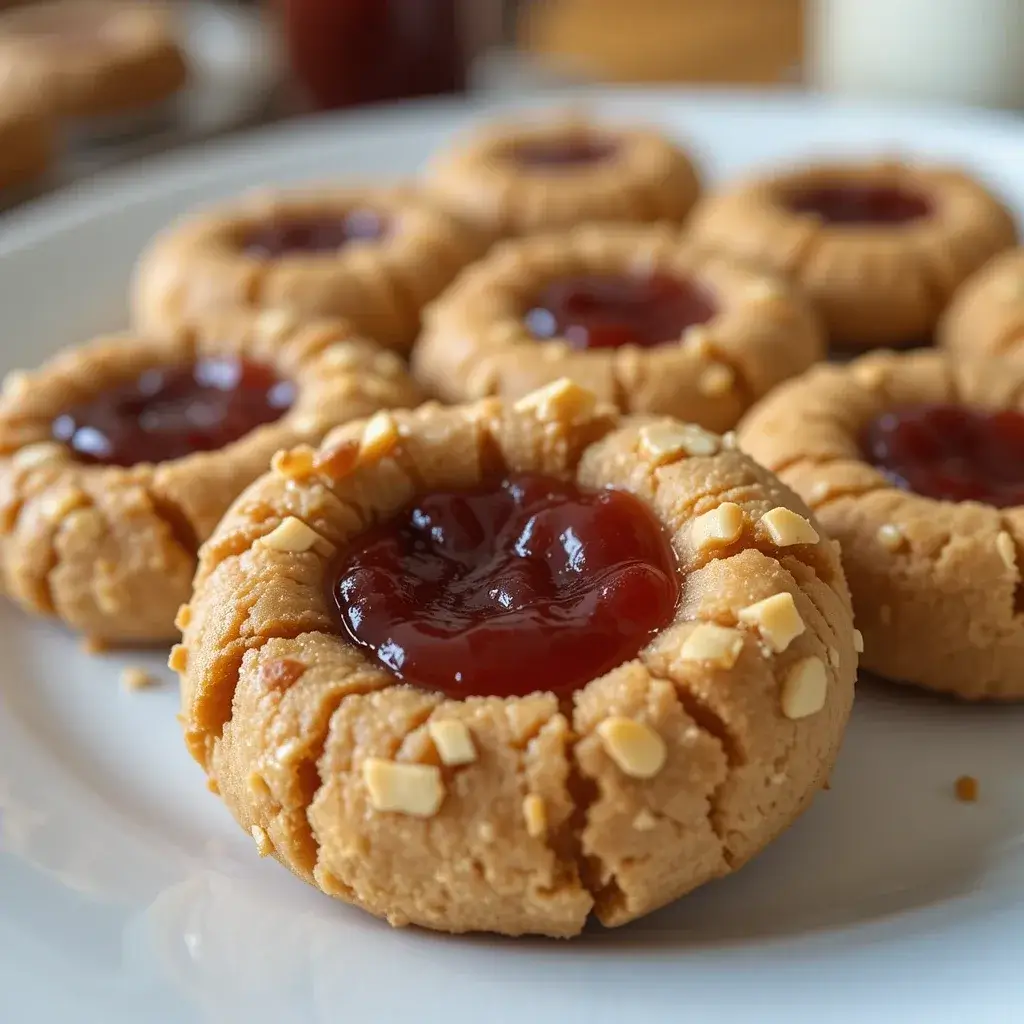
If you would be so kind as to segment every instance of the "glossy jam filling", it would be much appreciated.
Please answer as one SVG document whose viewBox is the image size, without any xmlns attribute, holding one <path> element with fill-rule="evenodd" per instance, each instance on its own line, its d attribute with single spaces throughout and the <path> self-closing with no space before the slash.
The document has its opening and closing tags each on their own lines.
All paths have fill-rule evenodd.
<svg viewBox="0 0 1024 1024">
<path fill-rule="evenodd" d="M 559 139 L 553 138 L 540 138 L 522 141 L 516 144 L 512 151 L 513 159 L 523 168 L 550 169 L 584 167 L 602 162 L 610 158 L 616 153 L 618 146 L 614 140 L 596 137 L 578 136 Z"/>
<path fill-rule="evenodd" d="M 121 466 L 178 459 L 194 452 L 216 450 L 238 439 L 258 426 L 277 420 L 291 407 L 295 397 L 295 384 L 280 378 L 266 366 L 234 358 L 207 358 L 190 365 L 147 370 L 132 380 L 106 390 L 57 416 L 52 423 L 52 436 L 70 447 L 80 461 Z"/>
<path fill-rule="evenodd" d="M 928 497 L 952 501 L 975 501 L 1001 508 L 1024 505 L 1024 414 L 1012 410 L 990 411 L 949 404 L 922 404 L 897 408 L 884 413 L 868 424 L 863 436 L 862 445 L 866 458 L 899 487 Z"/>
<path fill-rule="evenodd" d="M 650 347 L 679 340 L 688 327 L 707 322 L 715 315 L 716 308 L 710 296 L 695 283 L 662 274 L 637 275 L 582 275 L 558 279 L 544 288 L 524 317 L 525 324 L 536 339 L 543 340 L 559 338 L 575 349 L 613 348 L 629 344 Z"/>
<path fill-rule="evenodd" d="M 381 241 L 388 235 L 390 228 L 387 218 L 373 210 L 357 208 L 341 216 L 328 216 L 282 219 L 259 225 L 249 230 L 242 238 L 241 245 L 244 254 L 260 259 L 273 259 L 292 254 L 318 254 L 335 252 L 354 241 Z"/>
<path fill-rule="evenodd" d="M 635 656 L 654 634 L 671 621 L 678 596 L 676 561 L 667 534 L 647 507 L 631 494 L 613 490 L 590 491 L 565 481 L 539 475 L 516 475 L 476 490 L 425 495 L 393 519 L 370 530 L 340 566 L 331 590 L 345 633 L 401 679 L 422 688 L 454 696 L 481 695 L 512 696 L 543 690 L 566 694 Z"/>
<path fill-rule="evenodd" d="M 911 222 L 928 216 L 932 209 L 930 201 L 923 195 L 895 185 L 867 185 L 851 184 L 819 186 L 794 191 L 787 198 L 787 205 L 791 211 L 800 214 L 815 214 L 828 223 L 843 225 L 897 225 Z"/>
</svg>

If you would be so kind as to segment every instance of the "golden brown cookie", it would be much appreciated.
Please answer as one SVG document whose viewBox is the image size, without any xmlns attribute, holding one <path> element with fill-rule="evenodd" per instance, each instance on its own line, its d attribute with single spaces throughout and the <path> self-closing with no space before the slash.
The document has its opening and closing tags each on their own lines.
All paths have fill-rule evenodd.
<svg viewBox="0 0 1024 1024">
<path fill-rule="evenodd" d="M 815 165 L 759 177 L 728 189 L 702 203 L 691 221 L 694 237 L 706 246 L 790 276 L 812 298 L 824 318 L 832 345 L 853 350 L 882 346 L 906 346 L 929 342 L 939 317 L 959 285 L 994 254 L 1012 245 L 1017 237 L 1012 217 L 1003 204 L 973 177 L 957 169 L 892 162 L 857 163 L 847 162 Z"/>
<path fill-rule="evenodd" d="M 403 187 L 337 187 L 292 192 L 255 194 L 240 201 L 205 211 L 172 226 L 155 240 L 137 267 L 133 296 L 135 321 L 143 330 L 162 331 L 188 317 L 219 307 L 282 308 L 302 316 L 344 316 L 362 333 L 388 348 L 406 352 L 418 333 L 421 308 L 447 286 L 456 274 L 481 251 L 481 236 L 422 198 L 417 191 Z"/>
<path fill-rule="evenodd" d="M 1024 249 L 1015 248 L 1000 254 L 971 276 L 957 292 L 939 324 L 938 342 L 953 355 L 963 357 L 1018 357 L 1024 337 Z"/>
<path fill-rule="evenodd" d="M 5 197 L 15 195 L 41 179 L 47 172 L 54 158 L 55 132 L 50 116 L 41 103 L 20 84 L 4 75 L 0 68 L 0 209 L 4 204 Z"/>
<path fill-rule="evenodd" d="M 754 269 L 699 252 L 668 227 L 589 225 L 566 234 L 507 241 L 465 271 L 424 316 L 424 330 L 412 357 L 414 373 L 429 391 L 448 402 L 494 395 L 517 397 L 563 376 L 573 379 L 623 411 L 668 414 L 720 431 L 732 427 L 750 404 L 782 380 L 802 372 L 824 355 L 824 340 L 814 312 L 788 286 Z"/>
<path fill-rule="evenodd" d="M 56 617 L 91 638 L 108 642 L 154 642 L 173 638 L 175 610 L 188 598 L 198 548 L 239 492 L 268 467 L 275 450 L 305 441 L 316 444 L 331 427 L 384 407 L 414 404 L 419 396 L 396 357 L 354 337 L 348 328 L 334 321 L 294 327 L 278 312 L 256 317 L 229 312 L 162 339 L 124 335 L 99 339 L 58 355 L 37 371 L 9 373 L 0 396 L 0 574 L 6 594 L 32 613 Z M 238 397 L 211 426 L 219 388 Z M 186 430 L 171 419 L 195 393 L 207 396 L 191 406 Z M 218 421 L 237 439 L 213 448 Z M 145 450 L 168 456 L 159 461 L 134 461 Z M 205 382 L 206 392 L 188 391 L 186 381 Z"/>
<path fill-rule="evenodd" d="M 740 427 L 741 447 L 778 475 L 807 501 L 831 536 L 839 540 L 864 645 L 863 666 L 881 676 L 970 699 L 1010 700 L 1024 698 L 1024 601 L 1017 553 L 1024 542 L 1024 466 L 1024 368 L 1000 361 L 956 361 L 936 352 L 905 354 L 877 353 L 844 366 L 822 366 L 779 388 L 751 412 Z M 991 410 L 1009 411 L 991 419 Z"/>
<path fill-rule="evenodd" d="M 132 114 L 150 108 L 173 96 L 187 80 L 187 67 L 176 37 L 171 11 L 165 4 L 122 0 L 52 0 L 10 10 L 0 15 L 0 64 L 33 86 L 56 114 L 69 117 L 102 117 Z"/>
<path fill-rule="evenodd" d="M 447 205 L 469 221 L 498 236 L 546 232 L 594 221 L 681 222 L 697 200 L 701 185 L 690 157 L 672 141 L 653 129 L 602 125 L 574 117 L 535 123 L 497 123 L 478 130 L 439 154 L 428 169 L 427 187 Z"/>
<path fill-rule="evenodd" d="M 186 743 L 262 855 L 272 855 L 312 885 L 391 921 L 443 930 L 575 935 L 593 911 L 606 926 L 626 923 L 743 864 L 791 823 L 828 778 L 851 706 L 857 661 L 849 600 L 837 552 L 792 492 L 717 435 L 667 418 L 622 419 L 580 387 L 561 380 L 512 404 L 496 399 L 449 409 L 430 403 L 413 412 L 385 413 L 328 435 L 309 474 L 279 471 L 262 477 L 239 498 L 202 551 L 192 599 L 180 618 L 184 636 L 169 662 L 181 676 Z M 540 473 L 641 508 L 665 541 L 679 593 L 661 629 L 600 677 L 584 676 L 572 692 L 532 692 L 537 677 L 512 673 L 519 696 L 486 695 L 492 677 L 461 699 L 399 681 L 382 663 L 409 672 L 409 648 L 359 646 L 345 638 L 333 581 L 363 558 L 371 529 L 386 529 L 405 516 L 457 553 L 477 534 L 472 519 L 450 534 L 431 517 L 441 491 L 465 500 L 507 475 Z M 515 609 L 514 590 L 489 578 L 490 598 Z M 579 636 L 563 626 L 550 635 L 550 658 Z M 533 520 L 515 551 L 548 529 Z M 371 588 L 370 615 L 385 588 Z M 564 555 L 575 557 L 571 522 Z"/>
</svg>

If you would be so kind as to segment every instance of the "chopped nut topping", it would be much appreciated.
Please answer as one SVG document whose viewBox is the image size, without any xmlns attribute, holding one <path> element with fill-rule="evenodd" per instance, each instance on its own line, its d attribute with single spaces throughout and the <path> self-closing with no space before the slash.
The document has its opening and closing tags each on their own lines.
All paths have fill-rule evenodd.
<svg viewBox="0 0 1024 1024">
<path fill-rule="evenodd" d="M 276 452 L 271 461 L 271 469 L 278 475 L 290 480 L 298 480 L 307 477 L 313 473 L 314 469 L 315 452 L 311 445 L 301 444 L 290 450 L 280 450 Z"/>
<path fill-rule="evenodd" d="M 701 394 L 708 397 L 719 397 L 729 392 L 735 384 L 736 376 L 732 368 L 724 364 L 718 363 L 712 363 L 703 370 L 698 379 L 698 389 Z"/>
<path fill-rule="evenodd" d="M 738 615 L 740 621 L 756 628 L 763 639 L 774 652 L 779 653 L 785 651 L 793 640 L 804 632 L 806 627 L 797 609 L 792 594 L 788 592 L 783 592 L 764 599 L 741 610 Z"/>
<path fill-rule="evenodd" d="M 679 657 L 684 661 L 700 661 L 707 662 L 717 667 L 728 669 L 736 663 L 743 646 L 743 637 L 738 631 L 711 623 L 701 623 L 689 634 L 681 646 Z"/>
<path fill-rule="evenodd" d="M 186 670 L 188 662 L 188 652 L 186 647 L 182 644 L 175 644 L 171 649 L 168 660 L 168 667 L 174 672 L 181 673 Z"/>
<path fill-rule="evenodd" d="M 334 480 L 341 480 L 355 469 L 359 461 L 359 443 L 353 439 L 347 439 L 341 442 L 322 449 L 316 455 L 314 461 L 315 470 L 324 474 Z"/>
<path fill-rule="evenodd" d="M 879 543 L 890 552 L 898 551 L 906 543 L 906 538 L 902 530 L 897 524 L 891 523 L 885 523 L 880 526 L 877 531 L 876 536 Z"/>
<path fill-rule="evenodd" d="M 694 424 L 672 422 L 646 425 L 640 431 L 640 445 L 642 454 L 651 459 L 658 465 L 666 463 L 681 455 L 698 456 L 708 456 L 716 454 L 720 447 L 720 437 Z"/>
<path fill-rule="evenodd" d="M 1017 562 L 1016 547 L 1010 534 L 1005 530 L 999 532 L 996 537 L 996 550 L 1005 565 L 1011 572 L 1015 572 L 1017 568 Z"/>
<path fill-rule="evenodd" d="M 251 794 L 257 798 L 264 799 L 271 795 L 270 787 L 262 775 L 255 771 L 250 773 L 247 779 L 247 786 Z"/>
<path fill-rule="evenodd" d="M 180 631 L 184 631 L 190 624 L 192 617 L 192 610 L 187 603 L 180 606 L 176 614 L 174 622 L 175 627 Z"/>
<path fill-rule="evenodd" d="M 136 692 L 157 685 L 159 680 L 143 668 L 135 666 L 129 666 L 122 670 L 120 679 L 123 689 L 129 692 Z"/>
<path fill-rule="evenodd" d="M 255 842 L 258 854 L 262 858 L 269 856 L 274 852 L 274 847 L 266 830 L 262 827 L 258 825 L 252 825 L 250 831 Z"/>
<path fill-rule="evenodd" d="M 786 507 L 780 506 L 765 513 L 760 519 L 760 523 L 765 529 L 774 545 L 781 547 L 805 544 L 817 544 L 820 538 L 818 533 L 807 519 Z"/>
<path fill-rule="evenodd" d="M 448 766 L 459 766 L 475 762 L 478 756 L 469 729 L 462 721 L 455 719 L 428 721 L 427 729 L 442 763 Z"/>
<path fill-rule="evenodd" d="M 657 820 L 648 809 L 644 808 L 637 813 L 632 822 L 632 827 L 637 831 L 643 832 L 653 830 L 656 826 Z"/>
<path fill-rule="evenodd" d="M 547 817 L 546 806 L 542 797 L 536 794 L 528 794 L 523 801 L 522 810 L 528 835 L 533 838 L 538 838 L 545 835 L 547 831 Z"/>
<path fill-rule="evenodd" d="M 691 535 L 694 545 L 699 549 L 729 545 L 737 540 L 742 533 L 744 522 L 742 510 L 739 505 L 733 502 L 724 502 L 715 508 L 695 518 L 691 526 Z"/>
<path fill-rule="evenodd" d="M 618 716 L 612 716 L 603 720 L 597 727 L 597 733 L 606 752 L 623 773 L 633 778 L 646 779 L 654 777 L 663 768 L 667 755 L 667 749 L 663 738 L 655 731 L 645 724 L 629 718 Z"/>
<path fill-rule="evenodd" d="M 591 418 L 594 414 L 597 403 L 596 396 L 589 390 L 580 386 L 567 378 L 561 378 L 552 383 L 528 394 L 515 403 L 514 410 L 520 413 L 534 413 L 540 418 L 546 420 L 553 419 L 569 423 L 581 422 Z"/>
<path fill-rule="evenodd" d="M 57 442 L 44 441 L 28 445 L 16 451 L 12 457 L 12 463 L 16 468 L 23 469 L 35 468 L 49 462 L 64 461 L 69 458 L 69 452 L 65 446 Z"/>
<path fill-rule="evenodd" d="M 788 671 L 783 681 L 781 693 L 781 703 L 783 714 L 790 719 L 799 719 L 815 714 L 824 707 L 827 693 L 827 671 L 824 663 L 819 657 L 808 657 L 797 662 Z"/>
<path fill-rule="evenodd" d="M 269 549 L 281 552 L 302 553 L 311 549 L 317 541 L 323 539 L 316 531 L 294 516 L 288 516 L 273 530 L 261 539 L 261 543 Z"/>
<path fill-rule="evenodd" d="M 395 447 L 399 440 L 399 432 L 393 416 L 388 411 L 380 411 L 372 416 L 367 422 L 363 430 L 358 452 L 358 462 L 365 465 L 376 462 L 387 456 Z"/>
<path fill-rule="evenodd" d="M 445 794 L 440 769 L 433 765 L 396 762 L 384 759 L 371 757 L 363 761 L 362 776 L 367 788 L 371 805 L 379 811 L 400 813 L 416 817 L 429 818 L 436 814 L 442 804 Z"/>
<path fill-rule="evenodd" d="M 859 654 L 864 652 L 864 644 L 863 635 L 859 629 L 853 629 L 853 643 L 855 652 Z"/>
<path fill-rule="evenodd" d="M 977 801 L 979 793 L 979 786 L 978 781 L 974 776 L 962 775 L 955 781 L 954 791 L 957 799 L 962 802 L 972 803 Z"/>
</svg>

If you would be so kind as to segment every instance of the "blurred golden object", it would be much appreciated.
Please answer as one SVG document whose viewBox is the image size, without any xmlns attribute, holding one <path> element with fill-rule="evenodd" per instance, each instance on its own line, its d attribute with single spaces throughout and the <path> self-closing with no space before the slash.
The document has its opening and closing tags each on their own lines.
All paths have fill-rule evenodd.
<svg viewBox="0 0 1024 1024">
<path fill-rule="evenodd" d="M 791 81 L 803 55 L 804 0 L 537 0 L 527 7 L 520 24 L 521 44 L 542 62 L 554 64 L 570 74 L 612 82 L 675 82 L 770 84 Z"/>
</svg>

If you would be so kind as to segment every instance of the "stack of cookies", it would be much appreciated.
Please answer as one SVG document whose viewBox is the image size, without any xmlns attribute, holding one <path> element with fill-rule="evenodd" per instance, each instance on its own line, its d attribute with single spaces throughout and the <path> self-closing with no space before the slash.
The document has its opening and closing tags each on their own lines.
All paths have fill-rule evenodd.
<svg viewBox="0 0 1024 1024">
<path fill-rule="evenodd" d="M 257 847 L 318 888 L 401 926 L 573 936 L 593 917 L 621 925 L 741 866 L 791 824 L 829 780 L 851 709 L 858 663 L 889 679 L 973 699 L 1019 699 L 1024 603 L 1018 553 L 1024 543 L 1024 363 L 1012 359 L 1024 335 L 1024 268 L 1011 215 L 985 186 L 961 170 L 893 162 L 825 163 L 766 174 L 703 197 L 697 166 L 678 143 L 655 131 L 576 119 L 490 126 L 440 152 L 420 182 L 396 187 L 350 185 L 250 196 L 174 223 L 141 255 L 132 288 L 133 331 L 68 350 L 37 370 L 8 375 L 0 399 L 0 586 L 27 611 L 59 618 L 97 644 L 168 644 L 181 684 L 186 745 Z"/>
</svg>

